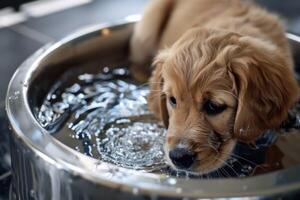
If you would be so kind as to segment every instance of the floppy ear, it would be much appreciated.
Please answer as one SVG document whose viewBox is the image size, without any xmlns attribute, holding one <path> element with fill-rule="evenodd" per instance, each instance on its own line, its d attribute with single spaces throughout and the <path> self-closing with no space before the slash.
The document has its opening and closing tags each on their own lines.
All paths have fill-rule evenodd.
<svg viewBox="0 0 300 200">
<path fill-rule="evenodd" d="M 233 74 L 238 91 L 238 106 L 235 119 L 234 128 L 234 137 L 242 141 L 247 142 L 253 141 L 261 134 L 268 129 L 278 128 L 286 118 L 289 110 L 294 104 L 298 97 L 298 85 L 295 79 L 291 65 L 287 57 L 282 56 L 281 52 L 277 48 L 270 44 L 250 37 L 242 37 L 240 39 L 242 59 L 235 59 L 230 68 L 230 70 Z"/>
<path fill-rule="evenodd" d="M 148 102 L 149 110 L 153 112 L 155 116 L 162 120 L 166 128 L 168 128 L 169 122 L 169 116 L 166 104 L 166 95 L 162 92 L 164 80 L 163 82 L 162 71 L 164 62 L 166 54 L 166 52 L 162 52 L 158 54 L 158 55 L 155 59 L 153 65 L 155 68 L 149 81 L 150 87 L 150 93 L 148 97 Z"/>
</svg>

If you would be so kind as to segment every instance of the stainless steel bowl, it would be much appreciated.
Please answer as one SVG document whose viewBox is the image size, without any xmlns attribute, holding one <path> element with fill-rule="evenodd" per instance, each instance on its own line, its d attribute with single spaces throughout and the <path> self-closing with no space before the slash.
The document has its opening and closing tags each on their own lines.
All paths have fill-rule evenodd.
<svg viewBox="0 0 300 200">
<path fill-rule="evenodd" d="M 181 199 L 186 196 L 191 199 L 208 198 L 231 198 L 235 197 L 260 198 L 269 198 L 296 195 L 300 190 L 300 166 L 258 176 L 246 178 L 232 178 L 209 180 L 205 180 L 174 178 L 170 179 L 166 176 L 131 170 L 112 165 L 86 156 L 68 147 L 53 137 L 42 128 L 34 117 L 34 108 L 40 104 L 50 87 L 61 73 L 73 67 L 77 68 L 75 63 L 84 63 L 94 67 L 99 62 L 109 63 L 117 60 L 126 62 L 128 43 L 135 20 L 128 19 L 120 23 L 100 25 L 83 29 L 54 44 L 48 45 L 35 53 L 18 68 L 10 82 L 7 94 L 6 107 L 12 130 L 10 137 L 11 144 L 13 179 L 11 199 L 19 199 L 23 200 L 32 199 L 50 199 L 54 200 L 63 199 L 168 199 Z M 295 49 L 300 49 L 300 38 L 291 34 L 286 35 Z"/>
</svg>

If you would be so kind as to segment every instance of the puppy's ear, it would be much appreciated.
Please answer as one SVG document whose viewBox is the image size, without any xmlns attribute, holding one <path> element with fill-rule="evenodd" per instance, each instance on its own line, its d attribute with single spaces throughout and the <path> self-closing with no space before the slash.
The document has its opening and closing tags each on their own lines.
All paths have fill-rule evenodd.
<svg viewBox="0 0 300 200">
<path fill-rule="evenodd" d="M 235 119 L 234 128 L 234 137 L 242 141 L 247 142 L 254 141 L 258 136 L 268 129 L 278 128 L 286 118 L 289 110 L 294 104 L 298 97 L 298 85 L 295 79 L 288 57 L 284 57 L 276 47 L 268 43 L 249 37 L 242 37 L 239 42 L 242 47 L 241 52 L 243 58 L 233 59 L 232 66 L 230 66 L 230 70 L 234 77 L 239 96 L 238 99 L 238 106 Z"/>
<path fill-rule="evenodd" d="M 150 87 L 150 93 L 148 97 L 148 102 L 149 110 L 153 112 L 155 116 L 162 120 L 166 128 L 168 128 L 169 122 L 169 116 L 166 104 L 166 96 L 163 92 L 163 87 L 164 81 L 162 75 L 162 73 L 163 65 L 167 55 L 167 51 L 166 50 L 164 51 L 159 53 L 157 57 L 155 59 L 153 63 L 153 65 L 155 68 L 152 73 L 152 75 L 149 81 Z"/>
</svg>

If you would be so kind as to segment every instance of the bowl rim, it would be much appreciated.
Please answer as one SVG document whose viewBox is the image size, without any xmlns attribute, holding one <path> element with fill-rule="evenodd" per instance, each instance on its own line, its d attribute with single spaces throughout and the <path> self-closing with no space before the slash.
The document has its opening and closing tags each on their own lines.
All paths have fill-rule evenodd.
<svg viewBox="0 0 300 200">
<path fill-rule="evenodd" d="M 141 194 L 152 194 L 164 196 L 181 197 L 203 197 L 208 198 L 212 197 L 216 198 L 221 197 L 242 197 L 271 196 L 283 193 L 293 192 L 300 189 L 300 176 L 297 176 L 300 170 L 300 166 L 290 168 L 253 177 L 241 178 L 233 178 L 206 180 L 175 178 L 139 171 L 131 170 L 105 163 L 80 153 L 63 144 L 45 131 L 36 120 L 29 105 L 28 96 L 28 83 L 30 83 L 32 75 L 38 71 L 40 66 L 41 62 L 58 49 L 79 39 L 79 38 L 84 40 L 85 36 L 90 35 L 103 29 L 110 29 L 113 31 L 118 28 L 124 28 L 132 25 L 139 20 L 140 15 L 126 17 L 126 18 L 119 21 L 111 23 L 105 23 L 86 27 L 70 35 L 55 43 L 45 45 L 21 64 L 14 74 L 10 81 L 7 92 L 6 101 L 6 109 L 8 117 L 12 130 L 12 137 L 17 138 L 44 161 L 58 168 L 62 168 L 69 173 L 73 175 L 79 176 L 93 183 L 120 189 L 124 191 L 132 192 L 137 191 Z M 291 33 L 287 33 L 287 37 L 291 40 L 300 44 L 300 37 Z M 175 183 L 169 180 L 176 179 Z"/>
</svg>

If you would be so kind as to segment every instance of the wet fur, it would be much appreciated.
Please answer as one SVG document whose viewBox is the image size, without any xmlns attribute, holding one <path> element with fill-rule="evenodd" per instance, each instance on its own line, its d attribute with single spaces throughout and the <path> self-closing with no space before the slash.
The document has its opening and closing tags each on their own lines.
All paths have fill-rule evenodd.
<svg viewBox="0 0 300 200">
<path fill-rule="evenodd" d="M 237 0 L 152 0 L 146 8 L 142 20 L 136 25 L 131 42 L 130 58 L 132 62 L 132 71 L 136 77 L 147 77 L 150 67 L 146 67 L 155 58 L 153 64 L 154 68 L 150 81 L 149 109 L 168 126 L 167 141 L 165 145 L 166 152 L 179 145 L 184 146 L 197 153 L 197 162 L 188 170 L 200 173 L 208 172 L 222 166 L 231 153 L 237 140 L 245 142 L 252 142 L 266 130 L 278 127 L 287 116 L 288 111 L 298 98 L 298 87 L 293 74 L 291 54 L 285 37 L 284 30 L 277 16 L 273 15 L 253 4 Z M 228 108 L 223 112 L 215 116 L 209 116 L 202 110 L 203 102 L 208 99 L 219 104 L 226 104 Z M 168 102 L 169 96 L 175 96 L 177 100 L 177 107 L 172 109 Z"/>
</svg>

